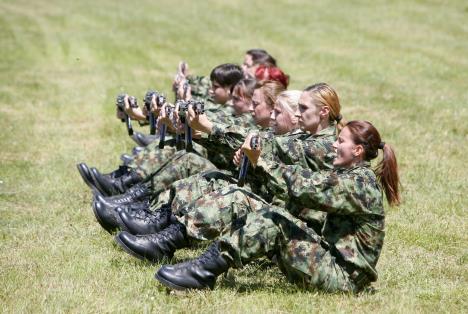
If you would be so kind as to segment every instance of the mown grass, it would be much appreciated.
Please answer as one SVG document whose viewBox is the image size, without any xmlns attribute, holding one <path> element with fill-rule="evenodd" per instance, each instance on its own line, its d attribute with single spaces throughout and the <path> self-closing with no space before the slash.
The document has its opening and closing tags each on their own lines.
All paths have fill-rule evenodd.
<svg viewBox="0 0 468 314">
<path fill-rule="evenodd" d="M 42 1 L 3 0 L 0 4 L 0 130 L 0 248 L 0 305 L 3 312 L 330 312 L 467 312 L 467 187 L 468 91 L 468 5 L 462 1 L 277 1 L 270 3 L 263 1 L 224 2 L 220 1 L 140 1 L 134 4 L 111 1 Z M 241 62 L 243 51 L 253 47 L 263 47 L 272 53 L 291 76 L 291 87 L 300 89 L 311 83 L 325 80 L 339 91 L 346 119 L 366 119 L 375 123 L 386 142 L 394 145 L 399 156 L 404 203 L 398 208 L 387 208 L 387 237 L 378 268 L 380 276 L 375 293 L 358 296 L 336 295 L 301 291 L 286 282 L 276 267 L 260 262 L 230 273 L 213 292 L 196 292 L 181 296 L 167 295 L 152 277 L 158 267 L 138 261 L 116 248 L 112 239 L 96 222 L 90 207 L 91 194 L 78 175 L 74 164 L 82 160 L 103 170 L 116 169 L 119 154 L 130 151 L 133 146 L 123 127 L 113 116 L 115 94 L 124 90 L 141 97 L 150 86 L 168 92 L 178 60 L 187 59 L 194 73 L 207 74 L 213 66 L 226 62 Z M 177 252 L 178 260 L 196 256 L 201 249 Z"/>
</svg>

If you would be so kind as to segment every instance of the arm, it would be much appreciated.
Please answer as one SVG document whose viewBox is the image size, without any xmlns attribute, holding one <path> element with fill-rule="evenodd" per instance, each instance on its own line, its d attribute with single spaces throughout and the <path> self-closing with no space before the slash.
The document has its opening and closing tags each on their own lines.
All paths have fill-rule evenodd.
<svg viewBox="0 0 468 314">
<path fill-rule="evenodd" d="M 380 196 L 381 192 L 376 183 L 375 176 L 369 167 L 356 167 L 350 170 L 339 170 L 315 172 L 298 166 L 285 166 L 283 176 L 286 182 L 291 200 L 296 206 L 306 208 L 313 208 L 330 213 L 345 215 L 352 215 L 366 213 L 372 213 L 369 209 L 370 200 Z"/>
</svg>

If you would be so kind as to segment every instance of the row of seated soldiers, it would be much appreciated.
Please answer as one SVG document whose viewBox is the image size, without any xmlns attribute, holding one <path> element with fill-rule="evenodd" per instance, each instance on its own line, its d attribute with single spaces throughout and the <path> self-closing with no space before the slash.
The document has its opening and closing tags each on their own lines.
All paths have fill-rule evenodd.
<svg viewBox="0 0 468 314">
<path fill-rule="evenodd" d="M 276 60 L 263 50 L 253 49 L 246 52 L 243 66 L 224 64 L 215 67 L 207 77 L 189 75 L 186 64 L 181 63 L 173 87 L 179 100 L 173 106 L 157 93 L 149 93 L 144 108 L 136 107 L 128 95 L 122 95 L 117 117 L 144 121 L 157 116 L 158 135 L 134 134 L 134 139 L 142 146 L 121 157 L 123 163 L 115 171 L 105 174 L 82 163 L 77 165 L 82 178 L 93 190 L 93 210 L 98 223 L 109 233 L 116 232 L 115 241 L 124 251 L 137 258 L 157 263 L 171 260 L 176 250 L 188 248 L 202 241 L 210 242 L 206 252 L 196 259 L 173 265 L 163 265 L 154 276 L 166 288 L 180 290 L 213 288 L 217 277 L 231 268 L 239 268 L 259 258 L 268 258 L 275 262 L 288 279 L 304 288 L 357 293 L 369 287 L 377 278 L 376 266 L 383 246 L 385 213 L 383 204 L 384 194 L 391 206 L 400 204 L 399 183 L 396 159 L 392 147 L 382 141 L 379 133 L 370 122 L 357 120 L 347 122 L 341 115 L 341 105 L 336 91 L 327 83 L 315 83 L 301 90 L 287 90 L 289 78 L 276 66 Z M 371 161 L 379 156 L 380 149 L 382 158 L 375 169 L 371 169 Z"/>
</svg>

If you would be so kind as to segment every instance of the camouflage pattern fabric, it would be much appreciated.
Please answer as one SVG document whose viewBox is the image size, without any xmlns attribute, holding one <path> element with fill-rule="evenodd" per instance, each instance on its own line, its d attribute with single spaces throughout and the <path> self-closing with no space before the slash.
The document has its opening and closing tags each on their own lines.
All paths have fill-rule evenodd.
<svg viewBox="0 0 468 314">
<path fill-rule="evenodd" d="M 142 151 L 133 156 L 133 160 L 127 166 L 132 169 L 145 179 L 147 178 L 160 169 L 161 165 L 169 161 L 177 151 L 176 146 L 175 139 L 169 139 L 165 141 L 165 147 L 162 149 L 159 148 L 159 139 L 150 144 Z M 249 117 L 245 115 L 238 117 L 233 116 L 230 107 L 226 107 L 225 109 L 213 110 L 206 112 L 210 120 L 218 121 L 218 120 L 229 123 L 236 123 L 240 125 L 249 124 Z M 207 149 L 196 142 L 200 142 L 203 143 L 203 139 L 199 140 L 194 139 L 193 146 L 195 152 L 200 156 L 214 160 L 227 159 L 226 153 L 222 152 L 218 149 L 216 154 L 213 152 L 208 153 Z M 232 155 L 230 157 L 232 161 Z"/>
<path fill-rule="evenodd" d="M 220 170 L 208 170 L 181 180 L 174 182 L 169 189 L 159 194 L 158 198 L 151 206 L 151 210 L 155 211 L 164 204 L 170 204 L 174 214 L 180 216 L 188 212 L 188 205 L 198 199 L 210 193 L 218 190 L 231 184 L 236 182 L 229 172 Z"/>
<path fill-rule="evenodd" d="M 219 180 L 210 183 L 210 189 L 200 188 L 200 178 L 190 178 L 185 181 L 175 185 L 171 188 L 174 199 L 171 204 L 174 214 L 185 215 L 183 222 L 192 231 L 188 232 L 195 238 L 207 240 L 208 236 L 204 235 L 206 228 L 196 229 L 200 226 L 210 225 L 210 234 L 219 234 L 223 230 L 213 231 L 217 228 L 227 229 L 230 219 L 236 219 L 243 214 L 256 210 L 259 206 L 253 206 L 247 209 L 243 208 L 239 211 L 236 202 L 241 203 L 252 198 L 249 194 L 256 194 L 255 199 L 259 199 L 264 203 L 270 203 L 274 200 L 284 206 L 293 207 L 297 211 L 295 204 L 289 201 L 288 188 L 288 183 L 282 176 L 282 171 L 277 170 L 284 166 L 283 160 L 287 163 L 295 163 L 299 167 L 310 167 L 310 171 L 314 172 L 332 167 L 332 160 L 335 155 L 332 145 L 335 139 L 335 126 L 333 125 L 314 135 L 295 132 L 281 136 L 272 136 L 271 132 L 260 133 L 262 145 L 262 165 L 250 169 L 247 176 L 248 185 L 243 189 L 239 189 L 236 185 Z M 300 209 L 308 213 L 308 224 L 320 234 L 326 216 L 325 212 L 302 208 Z M 213 186 L 224 186 L 223 190 L 215 193 L 207 194 L 213 191 Z M 172 202 L 166 194 L 157 205 L 161 205 L 165 202 Z M 193 191 L 200 191 L 194 194 Z M 229 211 L 229 215 L 224 213 Z"/>
<path fill-rule="evenodd" d="M 188 75 L 187 78 L 188 82 L 190 85 L 192 97 L 197 100 L 205 100 L 209 98 L 210 98 L 209 91 L 211 87 L 211 82 L 209 77 L 208 76 L 204 76 Z"/>
<path fill-rule="evenodd" d="M 303 222 L 295 218 L 286 211 L 278 207 L 272 208 L 265 208 L 247 215 L 245 226 L 237 230 L 231 235 L 226 235 L 220 239 L 220 246 L 222 253 L 236 268 L 240 268 L 249 262 L 258 258 L 275 255 L 278 266 L 288 279 L 304 288 L 324 290 L 330 292 L 357 292 L 357 287 L 349 277 L 348 273 L 336 262 L 336 258 L 322 246 L 320 237 Z"/>
<path fill-rule="evenodd" d="M 252 190 L 274 205 L 283 207 L 288 199 L 287 185 L 280 172 L 274 170 L 284 165 L 296 165 L 300 167 L 307 168 L 313 171 L 318 171 L 333 168 L 333 161 L 336 155 L 332 145 L 336 139 L 336 126 L 333 122 L 331 125 L 315 134 L 301 133 L 295 132 L 285 135 L 272 137 L 263 142 L 261 155 L 254 170 L 250 171 L 250 175 L 249 182 L 252 182 Z"/>
<path fill-rule="evenodd" d="M 235 185 L 229 185 L 205 195 L 191 203 L 188 207 L 182 210 L 183 216 L 179 217 L 179 221 L 186 226 L 188 236 L 198 240 L 212 240 L 223 234 L 239 228 L 243 224 L 243 220 L 249 212 L 258 210 L 267 205 L 268 203 L 250 191 L 246 188 Z"/>
<path fill-rule="evenodd" d="M 289 278 L 298 276 L 309 286 L 330 291 L 354 291 L 377 279 L 376 265 L 382 249 L 385 234 L 384 229 L 385 216 L 382 201 L 384 197 L 369 163 L 365 162 L 352 168 L 317 172 L 295 166 L 282 166 L 283 176 L 288 184 L 288 190 L 295 209 L 312 208 L 328 213 L 320 236 L 311 228 L 307 226 L 308 215 L 307 210 L 292 212 L 276 207 L 264 209 L 257 212 L 249 213 L 245 219 L 245 225 L 231 234 L 224 235 L 221 240 L 224 253 L 238 267 L 256 258 L 271 254 L 277 254 L 280 258 L 280 266 Z M 354 288 L 348 285 L 350 282 L 355 284 Z"/>
<path fill-rule="evenodd" d="M 195 175 L 200 172 L 210 170 L 216 168 L 210 161 L 194 153 L 188 153 L 185 150 L 181 151 L 177 151 L 173 156 L 163 163 L 160 164 L 158 169 L 144 179 L 151 188 L 153 197 L 157 199 L 158 195 L 169 188 L 173 182 Z"/>
</svg>

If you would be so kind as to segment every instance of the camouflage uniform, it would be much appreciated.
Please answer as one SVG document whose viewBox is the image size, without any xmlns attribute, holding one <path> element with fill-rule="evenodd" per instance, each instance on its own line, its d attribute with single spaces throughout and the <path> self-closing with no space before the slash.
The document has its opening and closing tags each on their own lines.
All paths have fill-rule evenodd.
<svg viewBox="0 0 468 314">
<path fill-rule="evenodd" d="M 332 292 L 338 291 L 357 292 L 377 278 L 376 265 L 383 245 L 385 216 L 382 201 L 382 193 L 370 164 L 366 162 L 352 168 L 329 171 L 315 172 L 295 166 L 282 167 L 283 176 L 288 185 L 291 201 L 295 203 L 297 208 L 312 208 L 326 212 L 327 216 L 321 236 L 308 226 L 308 215 L 306 210 L 292 213 L 278 207 L 267 207 L 247 215 L 244 226 L 220 238 L 220 245 L 223 255 L 237 267 L 241 267 L 248 262 L 263 256 L 276 255 L 279 266 L 289 280 L 302 284 L 308 288 L 316 288 Z"/>
<path fill-rule="evenodd" d="M 294 163 L 299 167 L 307 168 L 313 172 L 332 168 L 332 161 L 335 155 L 332 145 L 335 139 L 335 125 L 331 126 L 314 135 L 299 133 L 273 137 L 263 136 L 262 155 L 256 168 L 252 170 L 249 180 L 254 181 L 250 186 L 240 188 L 222 178 L 207 178 L 204 173 L 176 182 L 171 188 L 171 195 L 166 191 L 160 197 L 157 206 L 170 201 L 174 214 L 183 216 L 180 221 L 186 225 L 190 237 L 201 240 L 210 240 L 215 238 L 226 230 L 231 228 L 229 224 L 251 211 L 255 211 L 264 205 L 273 201 L 283 206 L 287 205 L 295 209 L 295 204 L 289 202 L 287 183 L 283 178 L 280 169 L 285 165 L 281 162 Z M 325 213 L 318 211 L 308 210 L 311 225 L 319 233 L 325 218 Z M 234 229 L 239 226 L 240 219 L 233 228 Z M 216 188 L 222 189 L 216 192 Z"/>
<path fill-rule="evenodd" d="M 192 97 L 197 100 L 205 100 L 209 98 L 209 96 L 210 98 L 209 91 L 211 87 L 211 81 L 209 77 L 208 76 L 204 76 L 188 75 L 187 78 L 189 85 L 190 83 L 191 93 Z"/>
</svg>

